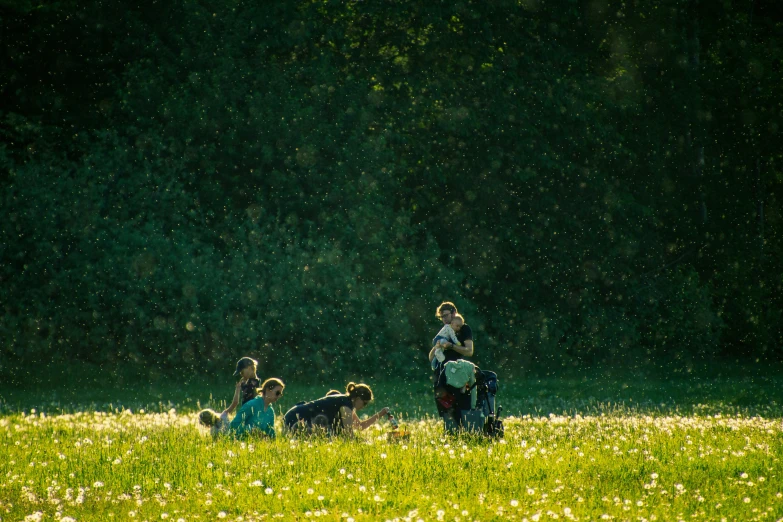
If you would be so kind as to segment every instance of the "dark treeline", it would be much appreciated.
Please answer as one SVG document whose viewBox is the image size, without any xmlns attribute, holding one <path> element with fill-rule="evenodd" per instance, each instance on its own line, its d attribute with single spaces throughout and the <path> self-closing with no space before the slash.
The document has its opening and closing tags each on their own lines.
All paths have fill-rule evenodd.
<svg viewBox="0 0 783 522">
<path fill-rule="evenodd" d="M 201 373 L 227 369 L 240 354 L 256 355 L 271 372 L 394 375 L 423 369 L 429 341 L 438 329 L 434 308 L 443 299 L 454 300 L 475 331 L 478 363 L 511 373 L 541 373 L 605 365 L 688 369 L 725 360 L 776 362 L 783 356 L 781 249 L 782 21 L 772 1 L 627 0 L 325 1 L 250 2 L 71 0 L 49 3 L 2 0 L 0 4 L 0 375 L 26 380 L 39 364 L 82 364 L 154 375 L 185 368 Z"/>
</svg>

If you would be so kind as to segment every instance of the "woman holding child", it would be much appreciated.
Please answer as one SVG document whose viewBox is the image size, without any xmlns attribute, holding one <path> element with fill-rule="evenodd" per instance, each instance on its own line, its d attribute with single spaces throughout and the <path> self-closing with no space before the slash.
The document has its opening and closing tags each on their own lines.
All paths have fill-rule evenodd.
<svg viewBox="0 0 783 522">
<path fill-rule="evenodd" d="M 434 372 L 433 379 L 433 388 L 438 415 L 443 416 L 452 410 L 455 400 L 460 410 L 470 409 L 471 404 L 469 395 L 460 395 L 455 397 L 448 393 L 446 386 L 447 377 L 444 373 L 444 366 L 451 361 L 455 361 L 472 356 L 474 352 L 472 331 L 458 312 L 456 306 L 450 302 L 443 302 L 437 307 L 436 316 L 442 321 L 443 326 L 434 339 L 429 354 L 429 361 Z"/>
<path fill-rule="evenodd" d="M 436 356 L 441 363 L 473 356 L 473 336 L 471 327 L 465 323 L 464 318 L 459 314 L 455 305 L 450 302 L 443 302 L 437 307 L 436 316 L 443 322 L 443 327 L 433 341 L 433 345 L 429 355 L 430 363 Z M 443 355 L 442 361 L 436 352 L 440 349 Z"/>
</svg>

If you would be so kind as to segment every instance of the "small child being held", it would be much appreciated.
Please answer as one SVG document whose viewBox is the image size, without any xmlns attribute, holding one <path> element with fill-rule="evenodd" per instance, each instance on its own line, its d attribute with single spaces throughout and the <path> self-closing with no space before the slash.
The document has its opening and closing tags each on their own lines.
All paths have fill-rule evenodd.
<svg viewBox="0 0 783 522">
<path fill-rule="evenodd" d="M 453 346 L 460 346 L 457 335 L 461 329 L 464 322 L 462 315 L 456 314 L 450 324 L 444 325 L 433 340 L 432 344 L 434 349 L 431 352 L 431 365 L 433 370 L 437 370 L 441 364 L 445 361 L 444 343 L 449 343 Z M 445 347 L 447 349 L 450 347 Z"/>
<path fill-rule="evenodd" d="M 460 314 L 456 314 L 452 320 L 450 325 L 456 334 L 459 334 L 464 324 L 464 317 Z M 455 345 L 461 345 L 458 341 Z"/>
</svg>

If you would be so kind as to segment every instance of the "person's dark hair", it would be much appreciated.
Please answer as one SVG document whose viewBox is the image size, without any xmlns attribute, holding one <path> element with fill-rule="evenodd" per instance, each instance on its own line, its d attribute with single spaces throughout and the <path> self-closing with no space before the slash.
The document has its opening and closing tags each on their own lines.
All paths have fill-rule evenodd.
<svg viewBox="0 0 783 522">
<path fill-rule="evenodd" d="M 442 302 L 438 307 L 436 311 L 436 317 L 440 318 L 443 311 L 450 311 L 453 315 L 458 313 L 456 306 L 451 302 Z"/>
<path fill-rule="evenodd" d="M 346 390 L 346 394 L 352 399 L 357 397 L 361 399 L 366 403 L 373 401 L 373 394 L 371 388 L 365 384 L 356 384 L 352 382 L 347 385 Z"/>
<path fill-rule="evenodd" d="M 329 391 L 328 391 L 326 395 L 327 396 L 341 395 L 342 393 L 338 390 L 333 389 Z"/>
<path fill-rule="evenodd" d="M 201 410 L 198 415 L 199 421 L 202 425 L 207 427 L 211 427 L 221 422 L 220 417 L 216 412 L 210 409 Z"/>
<path fill-rule="evenodd" d="M 277 387 L 285 388 L 283 381 L 277 378 L 269 378 L 263 382 L 260 388 L 261 393 L 271 390 Z"/>
<path fill-rule="evenodd" d="M 249 357 L 243 357 L 237 361 L 235 370 L 234 375 L 235 376 L 239 375 L 242 370 L 247 367 L 253 367 L 258 368 L 258 363 L 256 360 Z"/>
</svg>

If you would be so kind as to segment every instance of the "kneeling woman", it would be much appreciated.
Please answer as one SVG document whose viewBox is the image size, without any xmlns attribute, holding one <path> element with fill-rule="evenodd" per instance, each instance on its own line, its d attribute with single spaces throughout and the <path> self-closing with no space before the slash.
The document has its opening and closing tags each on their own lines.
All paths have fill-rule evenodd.
<svg viewBox="0 0 783 522">
<path fill-rule="evenodd" d="M 362 410 L 367 404 L 373 400 L 373 393 L 369 386 L 361 384 L 348 383 L 345 394 L 331 394 L 311 402 L 300 403 L 293 407 L 285 414 L 284 421 L 287 430 L 311 432 L 314 428 L 322 430 L 329 434 L 342 433 L 350 436 L 354 430 L 363 430 L 375 423 L 384 415 L 388 414 L 388 408 L 384 408 L 379 412 L 364 421 L 360 420 L 356 412 Z"/>
<path fill-rule="evenodd" d="M 279 400 L 282 395 L 285 386 L 283 382 L 276 378 L 269 378 L 262 384 L 257 397 L 244 403 L 228 427 L 227 432 L 238 438 L 244 438 L 251 434 L 262 434 L 274 438 L 275 436 L 274 423 L 275 417 L 272 405 Z"/>
<path fill-rule="evenodd" d="M 206 409 L 199 412 L 199 420 L 202 425 L 209 427 L 213 438 L 223 435 L 232 435 L 239 438 L 243 438 L 249 434 L 254 432 L 275 438 L 274 422 L 275 418 L 273 409 L 271 405 L 278 401 L 282 395 L 285 385 L 280 379 L 270 378 L 265 381 L 258 390 L 258 396 L 244 403 L 233 420 L 229 424 L 225 410 L 221 416 L 211 409 Z"/>
</svg>

